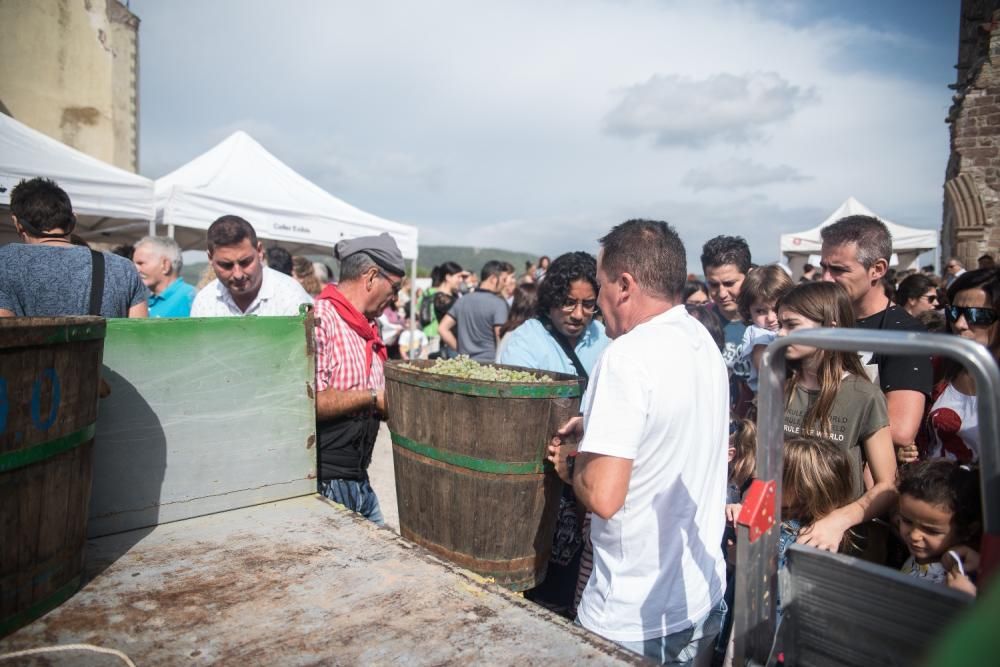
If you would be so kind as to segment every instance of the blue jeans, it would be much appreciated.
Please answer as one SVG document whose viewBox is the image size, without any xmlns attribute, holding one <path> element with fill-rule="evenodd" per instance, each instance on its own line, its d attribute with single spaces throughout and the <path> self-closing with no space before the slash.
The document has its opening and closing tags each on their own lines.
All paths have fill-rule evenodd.
<svg viewBox="0 0 1000 667">
<path fill-rule="evenodd" d="M 709 661 L 713 653 L 714 642 L 721 629 L 728 608 L 724 598 L 706 616 L 690 628 L 658 638 L 632 642 L 615 642 L 628 650 L 654 660 L 663 665 L 676 665 L 686 667 L 693 665 L 700 655 L 703 661 Z"/>
<path fill-rule="evenodd" d="M 361 515 L 380 526 L 385 526 L 377 496 L 367 479 L 363 480 L 331 479 L 319 483 L 319 493 L 325 497 Z"/>
</svg>

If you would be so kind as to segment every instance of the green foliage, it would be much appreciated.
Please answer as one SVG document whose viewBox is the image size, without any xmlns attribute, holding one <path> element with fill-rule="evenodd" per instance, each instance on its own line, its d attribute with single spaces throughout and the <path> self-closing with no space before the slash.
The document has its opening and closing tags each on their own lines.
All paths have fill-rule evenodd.
<svg viewBox="0 0 1000 667">
<path fill-rule="evenodd" d="M 459 264 L 463 269 L 478 274 L 482 267 L 487 261 L 494 260 L 507 261 L 513 265 L 517 274 L 521 275 L 525 269 L 525 263 L 537 261 L 538 255 L 528 253 L 497 249 L 449 246 L 420 246 L 418 260 L 418 276 L 429 276 L 432 268 L 447 261 L 453 261 Z"/>
</svg>

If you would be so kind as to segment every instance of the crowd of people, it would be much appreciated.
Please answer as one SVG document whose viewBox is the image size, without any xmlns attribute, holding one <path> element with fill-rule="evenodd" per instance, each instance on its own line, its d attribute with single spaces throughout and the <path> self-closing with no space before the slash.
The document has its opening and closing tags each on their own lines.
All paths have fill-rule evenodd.
<svg viewBox="0 0 1000 667">
<path fill-rule="evenodd" d="M 408 303 L 403 255 L 389 234 L 341 241 L 334 250 L 340 273 L 334 284 L 328 267 L 263 246 L 249 222 L 231 214 L 214 221 L 205 235 L 212 276 L 199 290 L 180 279 L 181 252 L 172 240 L 148 236 L 135 245 L 131 260 L 85 248 L 73 239 L 74 217 L 68 196 L 52 181 L 35 179 L 19 184 L 11 194 L 11 213 L 24 243 L 0 247 L 0 316 L 100 315 L 104 317 L 292 315 L 311 303 L 315 321 L 318 492 L 379 524 L 384 520 L 367 472 L 381 421 L 386 413 L 384 366 L 388 359 L 457 356 L 578 376 L 587 385 L 580 416 L 563 425 L 548 444 L 549 459 L 564 482 L 546 580 L 525 596 L 634 651 L 666 664 L 721 664 L 731 648 L 734 523 L 755 473 L 757 381 L 764 349 L 772 340 L 799 330 L 835 327 L 957 335 L 981 345 L 1000 361 L 1000 273 L 986 255 L 972 271 L 951 257 L 941 278 L 929 271 L 892 271 L 892 241 L 883 222 L 868 216 L 850 216 L 823 228 L 821 262 L 795 278 L 782 264 L 755 265 L 745 239 L 718 235 L 701 248 L 702 281 L 687 272 L 685 245 L 668 223 L 634 219 L 616 226 L 600 240 L 600 253 L 571 252 L 526 266 L 520 277 L 510 263 L 488 260 L 476 275 L 449 261 L 433 269 L 430 288 Z M 982 521 L 977 466 L 980 450 L 975 381 L 961 366 L 927 357 L 837 352 L 791 344 L 785 392 L 783 485 L 778 563 L 792 542 L 855 555 L 975 595 Z"/>
</svg>

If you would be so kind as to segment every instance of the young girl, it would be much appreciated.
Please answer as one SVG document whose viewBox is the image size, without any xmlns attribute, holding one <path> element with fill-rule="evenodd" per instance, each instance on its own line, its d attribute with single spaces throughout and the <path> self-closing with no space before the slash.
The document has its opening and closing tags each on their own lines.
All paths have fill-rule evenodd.
<svg viewBox="0 0 1000 667">
<path fill-rule="evenodd" d="M 899 483 L 898 529 L 911 555 L 901 569 L 904 573 L 954 587 L 974 594 L 975 589 L 966 574 L 974 569 L 979 555 L 973 550 L 981 527 L 980 512 L 980 488 L 977 472 L 958 462 L 938 459 L 912 463 L 901 471 Z"/>
<path fill-rule="evenodd" d="M 851 466 L 850 459 L 842 448 L 827 440 L 811 437 L 796 437 L 785 442 L 783 460 L 781 524 L 778 545 L 778 570 L 785 568 L 788 547 L 800 537 L 803 527 L 813 525 L 850 503 L 855 498 L 851 480 Z M 849 541 L 842 537 L 838 548 Z M 777 611 L 781 611 L 779 598 Z"/>
<path fill-rule="evenodd" d="M 740 314 L 746 322 L 750 323 L 745 332 L 739 353 L 742 359 L 750 363 L 749 387 L 755 394 L 758 389 L 758 375 L 761 357 L 765 348 L 776 337 L 779 326 L 776 303 L 795 286 L 787 273 L 780 266 L 773 264 L 753 269 L 743 282 L 738 301 Z"/>
<path fill-rule="evenodd" d="M 889 430 L 886 401 L 879 388 L 870 382 L 856 353 L 831 351 L 800 345 L 790 345 L 785 352 L 792 373 L 786 387 L 786 406 L 784 422 L 785 437 L 814 436 L 833 443 L 847 455 L 850 465 L 851 500 L 821 518 L 812 517 L 800 532 L 797 542 L 832 551 L 837 551 L 847 530 L 886 513 L 894 504 L 896 496 L 895 484 L 896 458 Z M 824 327 L 854 327 L 853 309 L 847 292 L 836 283 L 815 282 L 799 284 L 778 302 L 779 337 L 796 331 Z M 874 483 L 866 492 L 864 480 L 864 466 L 868 464 Z"/>
</svg>

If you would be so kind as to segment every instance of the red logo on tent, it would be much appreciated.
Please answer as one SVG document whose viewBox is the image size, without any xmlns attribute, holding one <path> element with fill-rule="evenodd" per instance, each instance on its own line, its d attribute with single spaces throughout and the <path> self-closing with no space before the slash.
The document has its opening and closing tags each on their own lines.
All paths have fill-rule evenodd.
<svg viewBox="0 0 1000 667">
<path fill-rule="evenodd" d="M 795 237 L 794 239 L 793 237 L 792 244 L 795 245 L 801 245 L 801 240 L 799 237 Z"/>
</svg>

